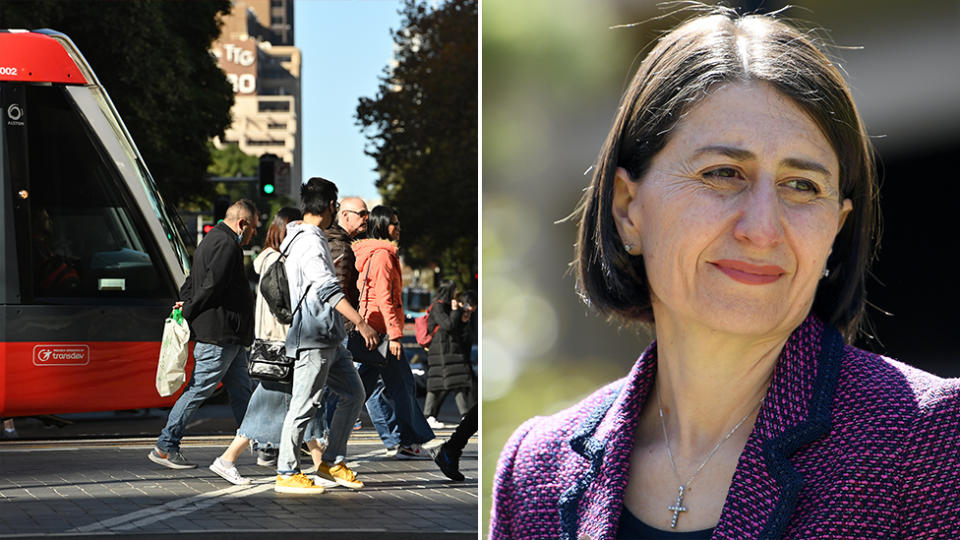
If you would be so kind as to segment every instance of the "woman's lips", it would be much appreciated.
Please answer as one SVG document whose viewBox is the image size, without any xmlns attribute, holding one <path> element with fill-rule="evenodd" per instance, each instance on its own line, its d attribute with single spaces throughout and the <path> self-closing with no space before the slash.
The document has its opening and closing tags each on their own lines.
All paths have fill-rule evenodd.
<svg viewBox="0 0 960 540">
<path fill-rule="evenodd" d="M 743 261 L 733 260 L 718 260 L 711 263 L 728 276 L 736 281 L 746 284 L 755 285 L 760 285 L 773 283 L 786 273 L 784 269 L 775 265 L 755 265 Z"/>
</svg>

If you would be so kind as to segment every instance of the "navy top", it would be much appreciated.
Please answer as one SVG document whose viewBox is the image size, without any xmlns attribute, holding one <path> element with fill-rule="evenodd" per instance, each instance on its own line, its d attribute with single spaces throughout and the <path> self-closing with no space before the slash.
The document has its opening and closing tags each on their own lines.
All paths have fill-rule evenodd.
<svg viewBox="0 0 960 540">
<path fill-rule="evenodd" d="M 709 540 L 714 532 L 714 528 L 695 531 L 679 532 L 674 532 L 666 531 L 654 528 L 648 525 L 636 517 L 624 506 L 619 522 L 618 530 L 616 538 L 619 540 L 650 540 L 654 539 L 659 540 Z"/>
</svg>

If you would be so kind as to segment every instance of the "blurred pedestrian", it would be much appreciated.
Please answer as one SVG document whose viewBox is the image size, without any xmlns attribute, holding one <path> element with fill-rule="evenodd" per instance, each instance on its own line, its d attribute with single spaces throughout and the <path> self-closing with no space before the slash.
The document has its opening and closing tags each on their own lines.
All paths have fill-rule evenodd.
<svg viewBox="0 0 960 540">
<path fill-rule="evenodd" d="M 469 397 L 472 380 L 472 368 L 469 362 L 468 325 L 473 313 L 473 306 L 464 304 L 458 296 L 457 286 L 454 281 L 445 279 L 441 281 L 428 317 L 428 331 L 435 331 L 428 353 L 427 391 L 424 408 L 424 415 L 432 428 L 437 429 L 443 428 L 444 424 L 436 419 L 441 405 L 448 394 L 453 394 L 460 415 L 464 415 L 470 409 Z"/>
<path fill-rule="evenodd" d="M 360 371 L 367 393 L 367 406 L 372 418 L 376 415 L 387 420 L 387 426 L 391 418 L 395 418 L 398 433 L 378 431 L 388 449 L 396 445 L 396 456 L 400 459 L 430 458 L 420 445 L 434 438 L 434 434 L 416 402 L 414 378 L 400 341 L 403 336 L 404 318 L 401 293 L 402 279 L 398 254 L 398 243 L 401 229 L 398 215 L 394 209 L 382 205 L 374 208 L 370 214 L 367 238 L 353 242 L 359 276 L 360 311 L 378 333 L 387 335 L 389 339 L 389 352 L 386 366 L 361 365 Z M 393 407 L 393 414 L 377 409 L 385 391 Z M 382 378 L 383 386 L 375 387 L 378 377 Z"/>
<path fill-rule="evenodd" d="M 235 202 L 227 210 L 224 220 L 216 225 L 204 238 L 195 251 L 191 271 L 180 291 L 182 301 L 177 303 L 190 326 L 195 345 L 193 353 L 195 363 L 188 385 L 171 410 L 165 427 L 148 457 L 151 461 L 172 469 L 196 468 L 196 464 L 188 462 L 180 451 L 180 442 L 194 413 L 222 381 L 229 394 L 231 407 L 237 424 L 241 425 L 251 394 L 251 381 L 247 372 L 248 347 L 253 341 L 254 302 L 244 270 L 242 246 L 249 244 L 258 228 L 258 212 L 253 203 L 244 199 Z"/>
</svg>

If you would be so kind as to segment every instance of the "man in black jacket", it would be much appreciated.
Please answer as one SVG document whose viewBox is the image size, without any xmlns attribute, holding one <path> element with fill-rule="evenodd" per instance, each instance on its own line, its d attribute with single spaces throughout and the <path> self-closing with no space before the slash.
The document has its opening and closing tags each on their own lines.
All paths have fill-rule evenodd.
<svg viewBox="0 0 960 540">
<path fill-rule="evenodd" d="M 222 381 L 229 393 L 231 406 L 237 424 L 241 424 L 252 391 L 247 369 L 247 348 L 253 341 L 254 300 L 244 271 L 242 246 L 250 243 L 258 226 L 258 213 L 252 202 L 241 199 L 228 208 L 224 220 L 213 228 L 195 250 L 191 272 L 180 291 L 182 302 L 177 303 L 191 328 L 192 337 L 196 342 L 194 349 L 195 366 L 187 387 L 171 410 L 165 427 L 148 457 L 151 461 L 172 469 L 186 469 L 197 467 L 184 458 L 179 448 L 186 427 L 194 413 Z"/>
</svg>

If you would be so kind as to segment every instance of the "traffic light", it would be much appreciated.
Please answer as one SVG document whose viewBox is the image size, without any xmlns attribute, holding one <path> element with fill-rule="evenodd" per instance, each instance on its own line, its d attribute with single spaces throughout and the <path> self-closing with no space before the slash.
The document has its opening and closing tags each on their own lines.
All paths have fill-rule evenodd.
<svg viewBox="0 0 960 540">
<path fill-rule="evenodd" d="M 276 189 L 276 172 L 277 156 L 270 154 L 265 154 L 260 157 L 258 178 L 260 190 L 260 195 L 264 197 L 271 197 L 275 195 Z"/>
</svg>

